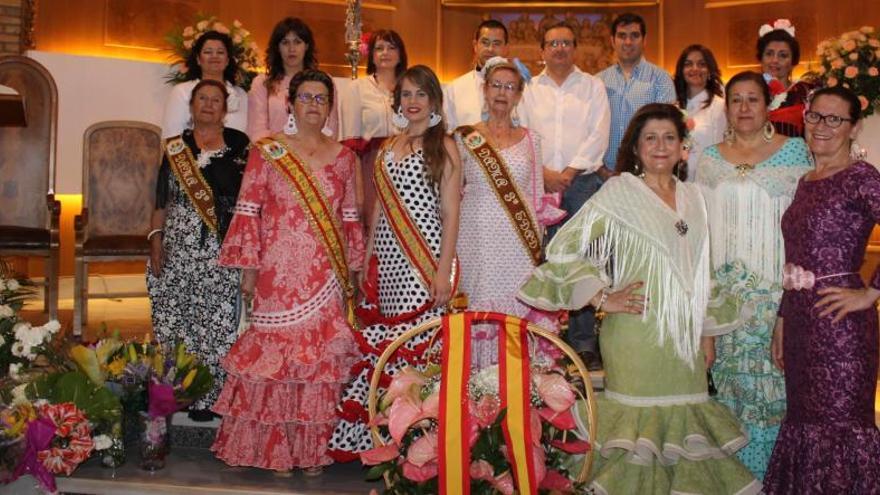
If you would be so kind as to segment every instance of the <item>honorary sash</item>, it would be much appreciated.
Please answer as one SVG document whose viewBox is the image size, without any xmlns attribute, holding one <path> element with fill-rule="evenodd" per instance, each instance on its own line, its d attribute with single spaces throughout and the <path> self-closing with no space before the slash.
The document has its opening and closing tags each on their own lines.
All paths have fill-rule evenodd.
<svg viewBox="0 0 880 495">
<path fill-rule="evenodd" d="M 527 321 L 496 313 L 459 313 L 443 317 L 442 328 L 443 343 L 438 437 L 439 465 L 439 493 L 469 494 L 470 488 L 469 413 L 468 385 L 470 373 L 471 321 L 491 321 L 502 326 L 498 339 L 500 407 L 506 411 L 502 424 L 512 470 L 520 494 L 537 494 L 537 486 L 531 441 L 529 358 L 527 335 Z"/>
<path fill-rule="evenodd" d="M 400 198 L 384 164 L 384 157 L 389 144 L 386 144 L 380 151 L 376 159 L 374 167 L 374 179 L 378 198 L 387 220 L 394 233 L 399 246 L 425 288 L 429 289 L 432 285 L 438 268 L 438 262 L 431 249 Z M 452 296 L 457 297 L 458 278 L 457 261 L 454 259 L 452 269 Z"/>
<path fill-rule="evenodd" d="M 529 254 L 535 266 L 540 265 L 542 258 L 542 241 L 537 221 L 528 208 L 510 173 L 508 166 L 496 149 L 472 126 L 460 126 L 458 130 L 467 148 L 485 174 L 488 182 L 495 193 L 507 214 L 524 247 Z"/>
<path fill-rule="evenodd" d="M 350 279 L 345 250 L 345 243 L 340 224 L 312 171 L 293 151 L 274 139 L 265 138 L 260 140 L 256 144 L 265 160 L 273 165 L 289 182 L 296 198 L 305 212 L 317 238 L 323 241 L 332 268 L 344 292 L 346 304 L 348 322 L 353 326 L 357 326 L 354 315 L 354 287 Z"/>
<path fill-rule="evenodd" d="M 165 144 L 165 151 L 171 169 L 199 215 L 207 227 L 214 233 L 218 233 L 218 221 L 215 209 L 215 204 L 212 190 L 203 175 L 192 152 L 180 136 L 167 140 Z"/>
</svg>

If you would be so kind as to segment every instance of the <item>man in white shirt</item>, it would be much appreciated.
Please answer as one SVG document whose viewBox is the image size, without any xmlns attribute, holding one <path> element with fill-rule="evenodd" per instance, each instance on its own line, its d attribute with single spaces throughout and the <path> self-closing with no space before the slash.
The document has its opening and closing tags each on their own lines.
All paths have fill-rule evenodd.
<svg viewBox="0 0 880 495">
<path fill-rule="evenodd" d="M 461 76 L 444 87 L 444 110 L 446 118 L 447 130 L 451 131 L 462 125 L 473 125 L 481 121 L 483 106 L 483 81 L 481 70 L 486 61 L 495 56 L 506 57 L 508 52 L 508 32 L 503 23 L 493 19 L 481 21 L 475 32 L 473 43 L 474 63 L 474 69 Z"/>
<path fill-rule="evenodd" d="M 574 63 L 577 39 L 571 27 L 563 22 L 549 27 L 543 35 L 541 46 L 546 69 L 531 80 L 524 93 L 519 110 L 523 125 L 540 133 L 544 170 L 545 192 L 562 196 L 560 206 L 569 213 L 569 219 L 601 186 L 612 173 L 601 165 L 608 143 L 611 116 L 605 86 L 599 79 L 580 70 Z M 600 368 L 593 313 L 589 310 L 571 312 L 567 340 L 593 370 Z M 548 229 L 548 239 L 556 233 L 558 225 Z"/>
</svg>

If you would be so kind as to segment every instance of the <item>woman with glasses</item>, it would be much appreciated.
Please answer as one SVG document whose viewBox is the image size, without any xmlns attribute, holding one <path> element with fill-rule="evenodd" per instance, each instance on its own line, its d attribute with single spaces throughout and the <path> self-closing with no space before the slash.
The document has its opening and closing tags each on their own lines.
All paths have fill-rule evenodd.
<svg viewBox="0 0 880 495">
<path fill-rule="evenodd" d="M 740 318 L 735 324 L 719 325 L 710 322 L 703 334 L 717 335 L 715 346 L 707 346 L 707 352 L 716 352 L 717 358 L 712 370 L 720 401 L 731 408 L 748 430 L 750 443 L 736 454 L 757 477 L 762 478 L 785 410 L 785 392 L 782 374 L 770 363 L 770 340 L 782 291 L 784 256 L 780 219 L 791 201 L 798 178 L 809 170 L 809 156 L 803 139 L 778 135 L 768 117 L 769 89 L 762 75 L 754 72 L 741 72 L 728 81 L 725 92 L 728 127 L 724 141 L 704 150 L 697 168 L 696 181 L 702 188 L 707 204 L 712 252 L 712 267 L 718 297 L 736 304 L 718 306 L 710 304 L 710 313 L 718 321 L 730 321 L 733 314 Z"/>
<path fill-rule="evenodd" d="M 880 432 L 876 427 L 873 407 L 878 368 L 878 318 L 875 306 L 880 294 L 880 269 L 875 270 L 866 288 L 859 274 L 870 233 L 880 219 L 880 175 L 875 167 L 850 154 L 853 142 L 861 128 L 859 99 L 850 90 L 838 86 L 818 90 L 809 101 L 804 117 L 806 141 L 815 160 L 815 168 L 800 179 L 793 201 L 781 219 L 785 246 L 784 293 L 779 314 L 781 323 L 773 334 L 772 353 L 774 364 L 784 372 L 788 406 L 763 486 L 767 494 L 876 493 L 880 490 Z"/>
<path fill-rule="evenodd" d="M 253 145 L 233 219 L 220 256 L 221 265 L 242 268 L 241 298 L 254 301 L 249 325 L 223 361 L 228 378 L 214 409 L 224 417 L 211 450 L 228 465 L 259 467 L 285 473 L 294 468 L 303 468 L 306 475 L 314 475 L 333 460 L 327 455 L 327 444 L 336 424 L 335 408 L 358 353 L 351 325 L 353 321 L 354 274 L 362 265 L 364 253 L 363 235 L 356 208 L 356 172 L 359 165 L 353 152 L 321 133 L 334 102 L 334 88 L 331 78 L 323 72 L 306 69 L 292 77 L 288 95 L 292 120 L 285 133 L 259 140 Z"/>
<path fill-rule="evenodd" d="M 461 265 L 461 287 L 468 296 L 470 310 L 499 312 L 527 318 L 549 329 L 556 330 L 556 320 L 536 312 L 516 299 L 517 290 L 528 278 L 541 259 L 543 227 L 538 216 L 544 189 L 539 136 L 526 128 L 518 126 L 512 115 L 520 100 L 526 80 L 513 64 L 503 57 L 493 57 L 483 66 L 483 94 L 488 114 L 483 121 L 473 126 L 460 126 L 455 134 L 463 164 L 464 186 L 461 207 L 461 223 L 457 247 Z M 497 325 L 478 325 L 472 339 L 472 360 L 475 367 L 484 367 L 494 364 L 497 358 Z M 502 173 L 509 189 L 499 187 L 494 173 Z M 513 193 L 511 201 L 504 201 L 507 193 Z M 556 210 L 561 218 L 563 210 Z"/>
</svg>

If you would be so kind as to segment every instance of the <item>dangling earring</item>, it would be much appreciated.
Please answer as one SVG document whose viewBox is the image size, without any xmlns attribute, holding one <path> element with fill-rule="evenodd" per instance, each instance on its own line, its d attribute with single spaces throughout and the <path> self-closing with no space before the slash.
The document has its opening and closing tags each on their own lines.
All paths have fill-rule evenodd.
<svg viewBox="0 0 880 495">
<path fill-rule="evenodd" d="M 289 117 L 282 130 L 285 135 L 295 135 L 298 131 L 294 114 L 290 112 Z"/>
<path fill-rule="evenodd" d="M 867 150 L 860 145 L 857 141 L 853 140 L 850 147 L 850 158 L 855 161 L 864 161 L 867 156 Z"/>
<path fill-rule="evenodd" d="M 516 128 L 520 126 L 520 120 L 518 114 L 517 108 L 515 107 L 511 114 L 511 123 L 514 128 Z"/>
<path fill-rule="evenodd" d="M 404 116 L 402 110 L 402 105 L 397 110 L 392 116 L 392 123 L 397 127 L 401 129 L 405 129 L 410 123 L 409 119 Z"/>
<path fill-rule="evenodd" d="M 735 141 L 735 133 L 734 129 L 731 125 L 727 125 L 729 126 L 724 130 L 723 135 L 723 140 L 729 145 L 733 145 Z"/>
<path fill-rule="evenodd" d="M 429 127 L 433 127 L 439 124 L 442 120 L 442 116 L 438 113 L 432 111 L 429 117 Z"/>
<path fill-rule="evenodd" d="M 484 100 L 481 109 L 481 121 L 485 122 L 488 121 L 489 117 L 488 105 L 484 98 Z"/>
<path fill-rule="evenodd" d="M 763 137 L 765 141 L 769 142 L 774 138 L 776 131 L 774 126 L 771 121 L 767 120 L 765 123 L 763 130 Z"/>
<path fill-rule="evenodd" d="M 332 137 L 334 134 L 334 130 L 330 128 L 329 123 L 329 118 L 325 120 L 325 123 L 321 130 L 322 134 L 323 134 L 328 137 Z"/>
</svg>

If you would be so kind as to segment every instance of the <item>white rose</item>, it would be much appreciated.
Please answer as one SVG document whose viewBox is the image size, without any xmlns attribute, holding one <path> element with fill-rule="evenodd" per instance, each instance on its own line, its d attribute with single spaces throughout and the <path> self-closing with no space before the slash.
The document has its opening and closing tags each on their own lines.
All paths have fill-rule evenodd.
<svg viewBox="0 0 880 495">
<path fill-rule="evenodd" d="M 196 24 L 196 28 L 200 31 L 205 31 L 208 25 L 208 21 L 206 20 L 202 20 Z"/>
<path fill-rule="evenodd" d="M 6 283 L 4 279 L 0 279 L 0 291 L 4 291 L 6 288 Z"/>
<path fill-rule="evenodd" d="M 6 342 L 5 338 L 1 335 L 0 336 L 0 347 L 2 347 L 5 343 Z"/>
<path fill-rule="evenodd" d="M 11 352 L 14 356 L 19 357 L 24 357 L 27 353 L 25 350 L 25 344 L 21 342 L 15 342 L 12 346 Z M 11 370 L 9 374 L 12 374 Z"/>
<path fill-rule="evenodd" d="M 99 451 L 104 450 L 112 446 L 112 439 L 107 435 L 104 434 L 93 437 L 94 445 L 94 449 Z"/>
<path fill-rule="evenodd" d="M 236 18 L 233 22 L 233 26 L 238 29 L 242 28 L 242 23 L 237 19 Z"/>
<path fill-rule="evenodd" d="M 60 330 L 61 327 L 59 322 L 58 321 L 53 319 L 46 323 L 43 327 L 50 335 L 55 333 Z"/>
<path fill-rule="evenodd" d="M 11 363 L 9 366 L 9 376 L 14 380 L 18 380 L 19 378 L 19 374 L 21 370 L 22 366 L 20 363 Z"/>
<path fill-rule="evenodd" d="M 11 317 L 15 314 L 14 313 L 13 309 L 8 305 L 3 304 L 5 305 L 0 305 L 0 318 L 6 318 Z"/>
<path fill-rule="evenodd" d="M 8 290 L 14 291 L 18 290 L 20 287 L 20 285 L 18 281 L 14 279 L 10 279 L 6 282 L 6 286 Z"/>
</svg>

